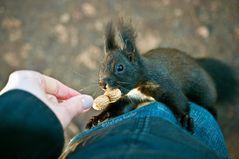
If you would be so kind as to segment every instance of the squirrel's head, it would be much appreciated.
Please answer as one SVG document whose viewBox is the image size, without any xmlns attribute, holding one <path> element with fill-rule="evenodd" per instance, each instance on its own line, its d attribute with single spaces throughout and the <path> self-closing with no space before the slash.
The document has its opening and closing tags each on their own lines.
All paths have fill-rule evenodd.
<svg viewBox="0 0 239 159">
<path fill-rule="evenodd" d="M 136 47 L 135 42 L 136 35 L 131 25 L 127 24 L 121 19 L 118 24 L 119 36 L 121 40 L 122 46 L 120 46 L 116 43 L 115 36 L 115 30 L 113 26 L 112 22 L 108 23 L 105 34 L 105 55 L 104 60 L 100 69 L 99 78 L 99 84 L 103 89 L 110 88 L 119 88 L 123 94 L 127 93 L 136 86 L 136 84 L 140 81 L 141 69 L 141 62 L 140 55 Z"/>
</svg>

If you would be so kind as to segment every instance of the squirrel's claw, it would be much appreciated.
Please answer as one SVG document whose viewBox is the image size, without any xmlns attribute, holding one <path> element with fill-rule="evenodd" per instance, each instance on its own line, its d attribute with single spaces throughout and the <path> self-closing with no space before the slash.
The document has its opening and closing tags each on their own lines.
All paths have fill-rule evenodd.
<svg viewBox="0 0 239 159">
<path fill-rule="evenodd" d="M 84 128 L 89 129 L 93 127 L 98 125 L 98 123 L 105 121 L 107 119 L 111 118 L 111 116 L 110 112 L 104 112 L 104 113 L 97 116 L 93 116 L 86 125 L 86 127 Z"/>
<path fill-rule="evenodd" d="M 86 125 L 85 129 L 86 127 L 86 129 L 90 129 L 95 126 L 98 125 L 99 120 L 98 116 L 93 116 Z"/>
<path fill-rule="evenodd" d="M 193 119 L 187 114 L 183 114 L 180 119 L 180 123 L 183 125 L 181 126 L 187 129 L 187 130 L 193 134 L 194 132 L 194 126 Z"/>
</svg>

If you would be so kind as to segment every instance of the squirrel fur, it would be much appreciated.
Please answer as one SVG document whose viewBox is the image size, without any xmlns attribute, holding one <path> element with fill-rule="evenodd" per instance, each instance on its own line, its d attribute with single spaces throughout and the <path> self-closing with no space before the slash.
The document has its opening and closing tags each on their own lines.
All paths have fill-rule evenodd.
<svg viewBox="0 0 239 159">
<path fill-rule="evenodd" d="M 189 115 L 189 101 L 192 101 L 205 108 L 216 118 L 217 114 L 214 106 L 217 100 L 217 88 L 213 78 L 205 68 L 208 63 L 204 60 L 196 60 L 180 50 L 168 48 L 159 48 L 151 50 L 143 54 L 142 55 L 136 46 L 136 34 L 131 24 L 126 22 L 122 19 L 120 19 L 117 24 L 117 28 L 122 45 L 120 46 L 116 41 L 116 32 L 113 23 L 110 21 L 106 27 L 105 38 L 105 56 L 99 74 L 99 84 L 104 90 L 106 87 L 119 88 L 124 95 L 115 103 L 110 103 L 106 109 L 97 116 L 93 117 L 87 125 L 86 128 L 90 128 L 105 120 L 122 114 L 126 112 L 137 108 L 137 105 L 143 102 L 151 101 L 150 98 L 131 98 L 131 92 L 136 89 L 147 97 L 150 97 L 157 101 L 164 103 L 174 114 L 183 127 L 192 132 L 193 132 L 193 121 Z"/>
</svg>

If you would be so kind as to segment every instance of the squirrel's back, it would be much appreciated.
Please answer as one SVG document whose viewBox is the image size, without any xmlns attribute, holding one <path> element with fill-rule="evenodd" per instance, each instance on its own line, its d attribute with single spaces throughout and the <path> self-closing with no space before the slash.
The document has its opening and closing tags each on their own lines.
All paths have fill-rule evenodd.
<svg viewBox="0 0 239 159">
<path fill-rule="evenodd" d="M 143 58 L 144 57 L 151 62 L 148 62 L 156 67 L 160 67 L 159 70 L 163 67 L 167 70 L 163 70 L 166 71 L 171 75 L 176 77 L 181 79 L 186 76 L 188 76 L 187 77 L 192 75 L 192 72 L 190 71 L 197 69 L 201 69 L 201 68 L 194 59 L 185 53 L 179 50 L 170 48 L 158 48 L 148 51 L 147 53 L 143 54 Z"/>
<path fill-rule="evenodd" d="M 167 48 L 159 48 L 148 51 L 144 55 L 143 53 L 144 60 L 146 63 L 146 65 L 153 65 L 148 67 L 150 68 L 154 68 L 155 67 L 156 72 L 162 72 L 162 71 L 166 72 L 168 76 L 171 76 L 177 83 L 177 81 L 181 83 L 180 85 L 185 85 L 189 82 L 190 79 L 193 80 L 196 78 L 200 78 L 198 76 L 199 74 L 205 76 L 211 80 L 211 78 L 209 74 L 205 71 L 203 67 L 201 67 L 195 59 L 183 52 L 177 49 Z M 211 84 L 212 80 L 208 82 Z"/>
<path fill-rule="evenodd" d="M 152 73 L 147 76 L 155 79 L 150 79 L 148 80 L 158 81 L 161 85 L 168 80 L 172 80 L 178 88 L 182 90 L 187 97 L 191 100 L 206 107 L 210 107 L 215 104 L 217 96 L 217 91 L 214 82 L 211 77 L 207 72 L 196 60 L 180 50 L 168 48 L 158 48 L 150 51 L 144 54 L 143 55 L 146 67 L 152 70 L 146 71 Z"/>
</svg>

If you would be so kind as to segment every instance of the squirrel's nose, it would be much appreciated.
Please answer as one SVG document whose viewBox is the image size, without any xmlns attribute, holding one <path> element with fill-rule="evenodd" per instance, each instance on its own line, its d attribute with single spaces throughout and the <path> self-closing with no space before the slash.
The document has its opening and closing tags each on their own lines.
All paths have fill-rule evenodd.
<svg viewBox="0 0 239 159">
<path fill-rule="evenodd" d="M 107 85 L 110 86 L 114 86 L 114 81 L 112 79 L 108 78 L 102 78 L 104 79 L 100 79 L 98 83 L 99 83 L 99 84 L 103 89 L 107 89 Z"/>
</svg>

